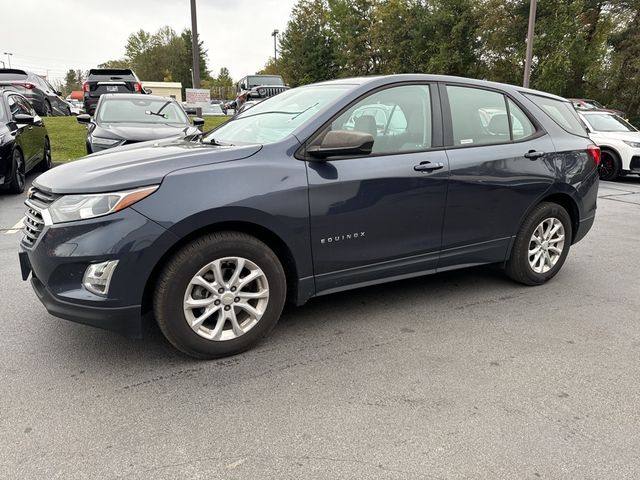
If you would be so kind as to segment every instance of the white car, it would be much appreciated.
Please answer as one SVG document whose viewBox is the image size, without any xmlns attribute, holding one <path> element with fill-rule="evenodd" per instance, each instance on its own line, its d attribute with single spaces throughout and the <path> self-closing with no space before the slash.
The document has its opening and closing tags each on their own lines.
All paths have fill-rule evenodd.
<svg viewBox="0 0 640 480">
<path fill-rule="evenodd" d="M 612 113 L 600 111 L 579 111 L 579 115 L 588 128 L 590 138 L 601 148 L 602 154 L 599 170 L 600 178 L 604 180 L 615 180 L 618 176 L 630 173 L 640 174 L 640 131 L 622 118 Z"/>
</svg>

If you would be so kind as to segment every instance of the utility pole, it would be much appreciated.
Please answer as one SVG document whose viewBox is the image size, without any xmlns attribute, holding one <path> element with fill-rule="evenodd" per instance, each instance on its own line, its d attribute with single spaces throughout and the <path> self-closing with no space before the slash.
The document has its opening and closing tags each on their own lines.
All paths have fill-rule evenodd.
<svg viewBox="0 0 640 480">
<path fill-rule="evenodd" d="M 526 53 L 523 85 L 525 88 L 529 88 L 530 79 L 533 48 L 534 33 L 536 17 L 536 12 L 537 0 L 530 0 L 530 7 L 526 47 Z"/>
<path fill-rule="evenodd" d="M 192 42 L 193 64 L 193 88 L 200 88 L 200 65 L 199 46 L 197 28 L 196 0 L 191 0 L 191 4 Z"/>
<path fill-rule="evenodd" d="M 11 68 L 11 62 L 10 57 L 14 54 L 10 52 L 4 52 L 4 56 L 5 55 L 7 56 L 9 68 Z"/>
<path fill-rule="evenodd" d="M 274 37 L 274 62 L 277 61 L 277 37 L 279 33 L 279 30 L 275 28 L 271 35 Z"/>
</svg>

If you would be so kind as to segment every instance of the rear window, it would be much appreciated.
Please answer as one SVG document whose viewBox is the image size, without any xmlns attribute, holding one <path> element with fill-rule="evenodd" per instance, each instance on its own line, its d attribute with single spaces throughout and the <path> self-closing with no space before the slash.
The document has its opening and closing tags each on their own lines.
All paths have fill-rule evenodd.
<svg viewBox="0 0 640 480">
<path fill-rule="evenodd" d="M 0 73 L 0 82 L 3 81 L 24 80 L 26 80 L 28 75 L 25 73 L 11 72 L 13 73 Z"/>
<path fill-rule="evenodd" d="M 570 133 L 581 136 L 586 137 L 587 133 L 582 124 L 573 106 L 570 102 L 557 100 L 552 98 L 525 93 L 524 95 L 528 98 L 540 108 L 556 123 L 565 130 Z"/>
<path fill-rule="evenodd" d="M 134 78 L 132 71 L 128 70 L 95 70 L 90 72 L 88 77 L 88 81 L 100 81 L 123 80 L 133 80 Z"/>
</svg>

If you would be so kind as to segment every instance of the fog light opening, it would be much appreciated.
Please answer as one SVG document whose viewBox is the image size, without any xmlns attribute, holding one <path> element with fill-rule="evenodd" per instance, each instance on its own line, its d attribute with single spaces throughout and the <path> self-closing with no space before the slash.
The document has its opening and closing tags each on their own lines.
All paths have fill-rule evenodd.
<svg viewBox="0 0 640 480">
<path fill-rule="evenodd" d="M 110 284 L 112 276 L 119 261 L 117 260 L 108 261 L 89 265 L 86 270 L 83 279 L 83 286 L 89 291 L 97 295 L 104 296 L 108 294 Z"/>
</svg>

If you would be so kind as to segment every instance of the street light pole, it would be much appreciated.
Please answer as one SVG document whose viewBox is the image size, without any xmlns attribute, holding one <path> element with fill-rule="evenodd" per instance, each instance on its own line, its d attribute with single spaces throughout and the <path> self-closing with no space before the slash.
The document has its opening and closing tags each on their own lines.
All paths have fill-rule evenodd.
<svg viewBox="0 0 640 480">
<path fill-rule="evenodd" d="M 277 37 L 279 33 L 279 30 L 275 28 L 271 35 L 274 37 L 274 61 L 277 61 Z"/>
<path fill-rule="evenodd" d="M 524 88 L 529 88 L 530 79 L 533 48 L 534 33 L 536 16 L 536 12 L 537 0 L 530 0 L 530 7 L 526 47 L 526 53 L 523 84 Z"/>
<path fill-rule="evenodd" d="M 7 56 L 9 68 L 11 68 L 11 62 L 10 57 L 14 54 L 10 52 L 4 52 L 4 56 L 5 55 Z"/>
<path fill-rule="evenodd" d="M 199 47 L 197 25 L 196 0 L 191 0 L 191 7 L 192 39 L 193 67 L 193 88 L 200 88 L 200 64 Z"/>
</svg>

